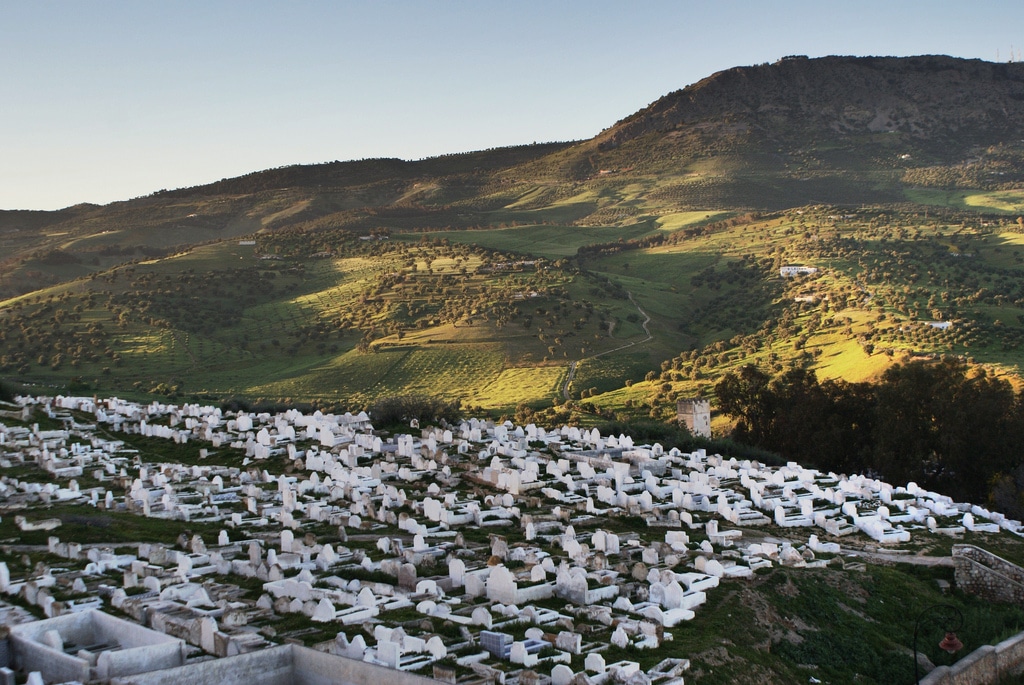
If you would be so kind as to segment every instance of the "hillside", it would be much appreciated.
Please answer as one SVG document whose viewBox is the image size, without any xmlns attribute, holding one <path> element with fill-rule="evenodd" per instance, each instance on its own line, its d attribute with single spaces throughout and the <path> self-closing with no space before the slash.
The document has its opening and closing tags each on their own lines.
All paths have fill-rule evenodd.
<svg viewBox="0 0 1024 685">
<path fill-rule="evenodd" d="M 134 394 L 281 399 L 364 405 L 383 395 L 428 392 L 500 412 L 573 400 L 577 410 L 669 418 L 675 397 L 708 392 L 721 373 L 751 361 L 776 371 L 798 365 L 830 378 L 868 380 L 896 361 L 955 354 L 1016 378 L 1024 323 L 1020 214 L 1024 214 L 1024 66 L 928 56 L 912 58 L 786 58 L 774 64 L 729 69 L 668 95 L 587 141 L 523 146 L 409 162 L 385 159 L 286 167 L 102 206 L 82 205 L 55 212 L 0 212 L 0 296 L 0 373 L 10 380 Z M 785 264 L 815 266 L 813 277 L 779 278 Z"/>
<path fill-rule="evenodd" d="M 1024 64 L 998 64 L 936 56 L 909 58 L 786 58 L 776 63 L 726 70 L 666 96 L 608 129 L 583 146 L 589 173 L 611 170 L 632 177 L 658 179 L 648 187 L 654 196 L 682 207 L 777 209 L 811 203 L 855 204 L 905 201 L 907 188 L 915 186 L 984 188 L 994 190 L 1013 186 L 1021 181 L 1020 121 L 1024 111 Z"/>
<path fill-rule="evenodd" d="M 776 63 L 726 70 L 664 97 L 587 141 L 513 147 L 409 162 L 385 159 L 285 167 L 99 207 L 84 205 L 55 212 L 0 212 L 0 238 L 5 255 L 0 294 L 17 294 L 108 267 L 122 260 L 194 244 L 314 221 L 364 234 L 381 225 L 408 229 L 482 227 L 516 222 L 622 226 L 660 220 L 668 213 L 695 210 L 776 210 L 802 205 L 950 201 L 913 193 L 913 188 L 1013 190 L 1023 181 L 1020 123 L 1024 114 L 1024 66 L 926 55 L 912 58 L 786 58 Z"/>
</svg>

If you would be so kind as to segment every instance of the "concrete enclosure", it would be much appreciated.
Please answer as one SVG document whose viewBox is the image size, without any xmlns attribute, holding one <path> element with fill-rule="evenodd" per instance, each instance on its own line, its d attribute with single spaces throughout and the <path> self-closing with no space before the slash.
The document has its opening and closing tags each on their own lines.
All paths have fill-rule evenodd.
<svg viewBox="0 0 1024 685">
<path fill-rule="evenodd" d="M 105 680 L 113 677 L 178 666 L 184 663 L 186 644 L 180 640 L 98 611 L 88 611 L 12 626 L 10 638 L 15 663 L 26 672 L 39 671 L 47 682 Z"/>
<path fill-rule="evenodd" d="M 437 685 L 435 680 L 355 660 L 332 655 L 296 645 L 283 645 L 251 653 L 208 661 L 182 667 L 111 679 L 112 685 L 179 685 L 184 682 L 194 685 L 361 685 L 377 682 L 393 685 Z"/>
</svg>

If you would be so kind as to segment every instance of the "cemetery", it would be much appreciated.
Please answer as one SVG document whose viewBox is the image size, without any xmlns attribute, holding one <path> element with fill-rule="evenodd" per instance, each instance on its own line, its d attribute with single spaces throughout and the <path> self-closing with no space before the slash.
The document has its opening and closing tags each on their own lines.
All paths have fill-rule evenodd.
<svg viewBox="0 0 1024 685">
<path fill-rule="evenodd" d="M 60 396 L 19 398 L 19 407 L 0 420 L 1 525 L 15 524 L 19 536 L 0 542 L 0 595 L 9 632 L 0 682 L 14 682 L 15 670 L 33 683 L 102 682 L 160 685 L 187 679 L 200 683 L 363 683 L 379 677 L 404 685 L 436 680 L 464 683 L 683 685 L 690 657 L 673 648 L 674 632 L 700 622 L 708 601 L 777 568 L 800 573 L 832 567 L 856 570 L 880 557 L 907 555 L 921 536 L 959 541 L 966 535 L 1022 534 L 1021 522 L 910 484 L 898 486 L 860 475 L 824 473 L 792 463 L 778 467 L 703 452 L 690 453 L 572 426 L 555 429 L 474 419 L 390 435 L 377 433 L 367 414 L 233 413 L 213 407 Z M 65 534 L 81 518 L 102 514 L 150 521 L 173 533 L 170 540 L 106 541 L 71 539 Z M 181 464 L 134 448 L 133 438 L 156 439 L 196 458 Z M 978 577 L 969 560 L 956 562 Z"/>
</svg>

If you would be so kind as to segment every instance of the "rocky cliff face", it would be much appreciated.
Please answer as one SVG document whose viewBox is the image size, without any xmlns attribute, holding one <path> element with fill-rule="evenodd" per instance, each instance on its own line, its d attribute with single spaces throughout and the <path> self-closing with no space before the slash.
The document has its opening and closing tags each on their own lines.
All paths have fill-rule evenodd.
<svg viewBox="0 0 1024 685">
<path fill-rule="evenodd" d="M 939 56 L 904 57 L 866 57 L 786 58 L 776 63 L 728 69 L 666 96 L 620 122 L 598 137 L 606 150 L 648 133 L 675 131 L 693 127 L 747 129 L 780 139 L 819 134 L 841 136 L 896 131 L 921 139 L 961 139 L 965 143 L 996 142 L 1013 135 L 1024 136 L 1024 63 L 1001 64 Z"/>
</svg>

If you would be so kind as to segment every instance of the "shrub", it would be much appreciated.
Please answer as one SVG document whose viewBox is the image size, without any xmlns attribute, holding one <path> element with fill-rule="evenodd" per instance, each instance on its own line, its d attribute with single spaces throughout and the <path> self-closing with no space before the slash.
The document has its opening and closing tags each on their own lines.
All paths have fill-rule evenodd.
<svg viewBox="0 0 1024 685">
<path fill-rule="evenodd" d="M 430 424 L 453 423 L 461 417 L 461 400 L 446 400 L 442 398 L 416 395 L 407 395 L 383 398 L 371 406 L 369 413 L 376 427 L 403 424 L 407 424 L 415 418 L 423 427 Z"/>
</svg>

